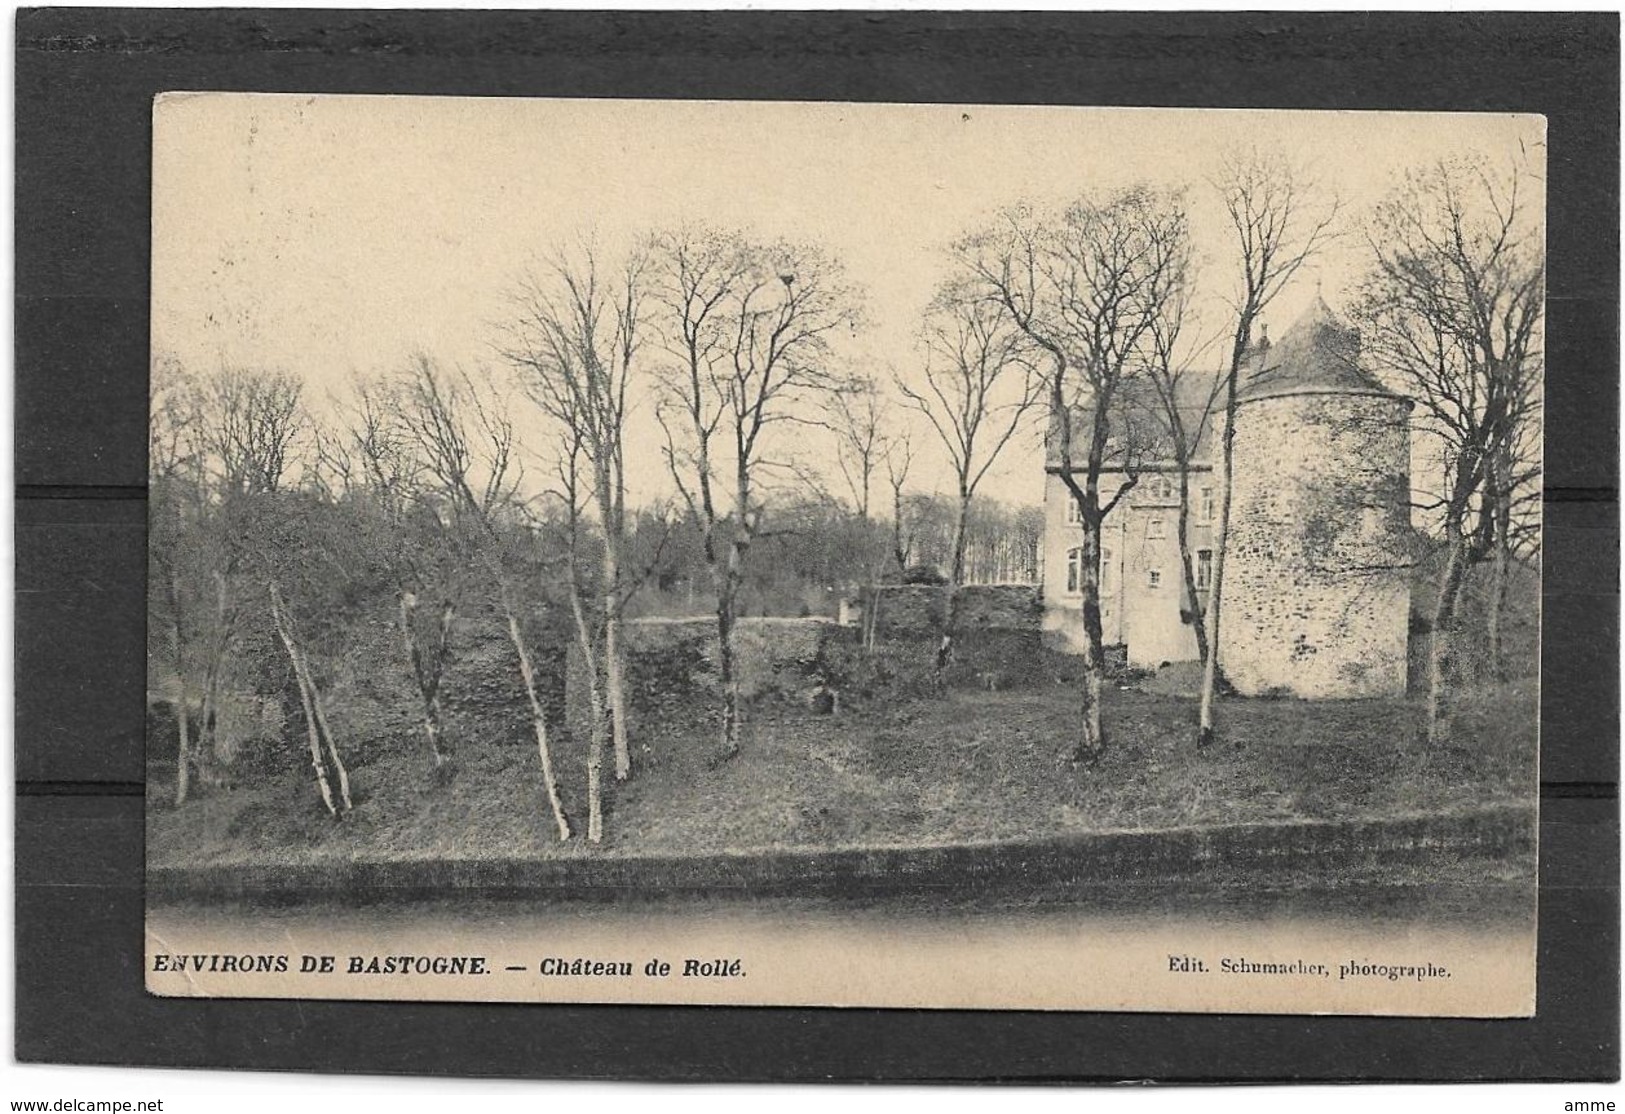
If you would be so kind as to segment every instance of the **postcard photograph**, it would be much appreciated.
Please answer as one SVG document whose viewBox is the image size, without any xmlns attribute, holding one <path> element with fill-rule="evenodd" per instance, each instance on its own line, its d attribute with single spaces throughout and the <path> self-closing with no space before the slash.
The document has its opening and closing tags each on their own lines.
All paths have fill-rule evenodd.
<svg viewBox="0 0 1625 1114">
<path fill-rule="evenodd" d="M 1544 118 L 1517 115 L 176 93 L 154 102 L 147 723 L 147 988 L 167 996 L 1474 1016 L 1531 1016 L 1535 987 L 1546 144 Z"/>
</svg>

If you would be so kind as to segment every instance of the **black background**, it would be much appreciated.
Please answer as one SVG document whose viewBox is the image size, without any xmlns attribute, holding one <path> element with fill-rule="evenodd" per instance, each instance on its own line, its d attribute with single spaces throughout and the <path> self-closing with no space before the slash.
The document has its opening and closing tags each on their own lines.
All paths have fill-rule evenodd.
<svg viewBox="0 0 1625 1114">
<path fill-rule="evenodd" d="M 16 26 L 16 760 L 16 1056 L 25 1061 L 663 1079 L 1206 1080 L 1614 1079 L 1619 1075 L 1618 614 L 1617 592 L 1619 27 L 1617 15 L 721 13 L 433 13 L 77 9 L 21 11 Z M 195 1001 L 148 998 L 142 982 L 144 571 L 151 97 L 159 91 L 191 89 L 438 94 L 1458 110 L 1546 113 L 1549 121 L 1549 278 L 1539 973 L 1538 1017 L 1508 1021 L 783 1009 L 666 1008 Z"/>
</svg>

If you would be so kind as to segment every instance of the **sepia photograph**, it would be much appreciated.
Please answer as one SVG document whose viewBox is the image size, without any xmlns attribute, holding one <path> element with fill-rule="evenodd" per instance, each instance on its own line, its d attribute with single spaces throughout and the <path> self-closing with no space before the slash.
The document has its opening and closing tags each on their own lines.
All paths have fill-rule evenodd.
<svg viewBox="0 0 1625 1114">
<path fill-rule="evenodd" d="M 145 983 L 158 996 L 1523 1017 L 1535 1012 L 1546 120 L 1509 114 L 201 93 L 168 93 L 153 103 Z"/>
</svg>

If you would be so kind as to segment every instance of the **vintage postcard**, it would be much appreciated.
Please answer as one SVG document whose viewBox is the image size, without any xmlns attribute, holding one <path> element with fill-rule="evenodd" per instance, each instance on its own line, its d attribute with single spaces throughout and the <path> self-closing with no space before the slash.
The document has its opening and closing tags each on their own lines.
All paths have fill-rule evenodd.
<svg viewBox="0 0 1625 1114">
<path fill-rule="evenodd" d="M 1545 201 L 1545 120 L 1511 115 L 182 93 L 154 103 L 146 982 L 168 996 L 1524 1016 L 1534 1012 Z"/>
</svg>

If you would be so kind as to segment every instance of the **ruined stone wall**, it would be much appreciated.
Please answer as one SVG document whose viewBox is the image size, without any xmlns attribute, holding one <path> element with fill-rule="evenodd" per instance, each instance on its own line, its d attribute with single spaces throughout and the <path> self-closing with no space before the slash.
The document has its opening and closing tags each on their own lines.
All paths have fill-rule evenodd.
<svg viewBox="0 0 1625 1114">
<path fill-rule="evenodd" d="M 1037 630 L 1040 622 L 1041 608 L 1039 588 L 1034 585 L 1013 584 L 1009 585 L 966 585 L 959 589 L 958 624 L 961 634 L 989 629 L 1012 630 Z M 940 634 L 948 606 L 947 587 L 924 585 L 879 585 L 865 595 L 877 609 L 876 630 L 880 637 L 933 637 Z"/>
<path fill-rule="evenodd" d="M 1234 499 L 1224 589 L 1220 661 L 1226 677 L 1242 695 L 1287 693 L 1311 699 L 1400 695 L 1405 693 L 1410 586 L 1405 560 L 1409 494 L 1408 407 L 1403 400 L 1372 394 L 1300 393 L 1247 400 L 1238 412 L 1235 436 Z"/>
<path fill-rule="evenodd" d="M 739 618 L 735 630 L 736 667 L 745 700 L 805 704 L 814 690 L 827 684 L 854 698 L 899 699 L 927 692 L 938 682 L 935 657 L 948 595 L 944 587 L 888 585 L 878 587 L 880 624 L 873 649 L 861 646 L 862 625 L 843 624 L 831 618 Z M 623 623 L 629 720 L 635 732 L 646 725 L 711 713 L 719 697 L 717 671 L 718 636 L 714 617 L 686 619 L 643 618 Z M 1035 683 L 1041 675 L 1039 630 L 1042 609 L 1036 585 L 977 585 L 961 588 L 959 632 L 947 684 L 999 689 Z M 566 672 L 566 722 L 573 731 L 584 730 L 590 719 L 586 672 L 578 647 L 571 645 Z"/>
<path fill-rule="evenodd" d="M 328 718 L 347 762 L 353 769 L 384 756 L 427 756 L 421 704 L 394 613 L 382 605 L 347 628 L 343 644 L 313 661 Z M 299 766 L 306 746 L 304 714 L 284 652 L 262 623 L 246 623 L 221 680 L 214 760 L 236 776 Z M 504 620 L 489 614 L 459 615 L 453 626 L 450 653 L 440 684 L 445 745 L 454 753 L 464 748 L 506 744 L 535 745 L 531 711 Z M 534 630 L 531 645 L 539 699 L 551 726 L 564 722 L 564 650 L 554 631 Z M 165 701 L 149 706 L 149 760 L 172 760 L 176 752 L 174 709 Z M 199 709 L 193 697 L 194 733 Z"/>
<path fill-rule="evenodd" d="M 950 667 L 941 679 L 949 685 L 995 689 L 1021 687 L 1040 675 L 1044 611 L 1040 588 L 1034 585 L 966 585 L 959 589 L 955 640 Z M 888 659 L 892 682 L 901 692 L 912 692 L 938 680 L 935 661 L 949 600 L 947 587 L 883 585 L 873 589 L 866 599 L 878 609 L 874 652 Z M 874 685 L 876 692 L 886 686 Z"/>
<path fill-rule="evenodd" d="M 931 585 L 880 585 L 865 593 L 865 605 L 874 609 L 874 628 L 878 638 L 916 637 L 939 633 L 945 618 L 947 597 L 945 588 Z"/>
<path fill-rule="evenodd" d="M 625 689 L 632 732 L 641 733 L 648 725 L 710 715 L 721 695 L 718 683 L 718 635 L 715 617 L 677 619 L 649 618 L 627 620 L 621 626 L 621 638 L 625 651 Z M 798 702 L 817 683 L 821 656 L 830 641 L 854 641 L 856 633 L 827 618 L 748 617 L 739 619 L 735 628 L 735 666 L 743 697 L 750 701 L 779 698 Z M 571 643 L 565 675 L 565 721 L 572 733 L 585 731 L 590 721 L 588 679 L 578 644 Z"/>
</svg>

